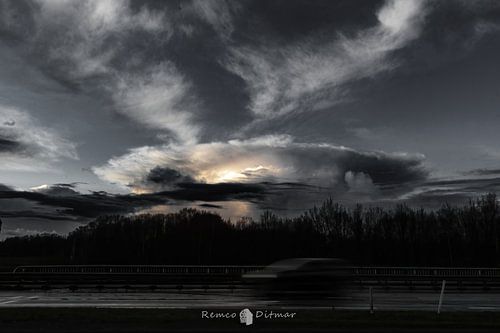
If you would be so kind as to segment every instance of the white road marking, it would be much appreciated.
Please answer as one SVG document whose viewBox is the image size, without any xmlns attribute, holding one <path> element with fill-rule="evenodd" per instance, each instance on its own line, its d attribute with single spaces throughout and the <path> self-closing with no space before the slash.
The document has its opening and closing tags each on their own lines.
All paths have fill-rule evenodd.
<svg viewBox="0 0 500 333">
<path fill-rule="evenodd" d="M 4 301 L 1 301 L 0 304 L 8 304 L 19 301 L 21 299 L 25 297 L 23 296 L 12 296 L 14 297 L 9 297 L 9 299 Z"/>
<path fill-rule="evenodd" d="M 336 310 L 369 310 L 370 308 L 371 307 L 362 306 L 364 307 L 355 306 L 347 307 L 349 306 L 344 306 L 342 307 L 335 307 Z M 377 307 L 374 307 L 374 310 L 377 310 Z"/>
</svg>

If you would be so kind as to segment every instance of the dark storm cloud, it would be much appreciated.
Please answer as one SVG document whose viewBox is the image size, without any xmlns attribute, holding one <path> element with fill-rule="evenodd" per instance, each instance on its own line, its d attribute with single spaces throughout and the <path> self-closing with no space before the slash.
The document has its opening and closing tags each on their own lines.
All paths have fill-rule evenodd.
<svg viewBox="0 0 500 333">
<path fill-rule="evenodd" d="M 0 184 L 0 192 L 7 191 L 12 191 L 13 189 L 3 184 Z"/>
<path fill-rule="evenodd" d="M 54 213 L 49 213 L 37 212 L 29 210 L 21 211 L 13 211 L 15 210 L 4 211 L 0 210 L 0 217 L 5 218 L 34 218 L 43 220 L 58 221 L 62 221 L 66 222 L 69 220 L 78 220 L 77 218 L 56 212 Z M 3 231 L 2 234 L 6 234 Z"/>
<path fill-rule="evenodd" d="M 32 203 L 32 209 L 17 210 L 13 209 L 0 211 L 0 216 L 7 218 L 37 218 L 56 221 L 77 221 L 84 222 L 101 215 L 130 213 L 169 203 L 175 205 L 184 202 L 207 202 L 197 205 L 204 208 L 224 209 L 222 205 L 209 203 L 214 202 L 234 201 L 254 203 L 261 210 L 272 210 L 295 214 L 309 208 L 328 197 L 347 205 L 351 205 L 362 202 L 374 205 L 391 206 L 401 201 L 416 207 L 439 208 L 443 203 L 460 204 L 483 193 L 500 193 L 500 178 L 487 179 L 438 180 L 413 183 L 403 191 L 409 193 L 401 195 L 401 189 L 390 188 L 381 190 L 382 195 L 371 192 L 360 202 L 360 193 L 352 195 L 352 184 L 348 182 L 346 186 L 331 188 L 298 183 L 228 183 L 214 184 L 192 183 L 178 183 L 175 190 L 133 195 L 113 195 L 103 192 L 96 192 L 89 194 L 81 194 L 73 190 L 67 191 L 61 189 L 70 189 L 65 186 L 53 186 L 53 190 L 40 190 L 33 192 L 17 191 L 0 184 L 0 201 L 5 209 L 9 204 L 8 200 L 22 199 Z"/>
<path fill-rule="evenodd" d="M 406 183 L 419 182 L 424 180 L 428 177 L 429 172 L 423 165 L 424 158 L 420 156 L 393 155 L 389 154 L 372 152 L 359 152 L 351 149 L 347 149 L 339 152 L 337 156 L 332 156 L 332 164 L 339 168 L 341 177 L 344 177 L 345 173 L 349 171 L 354 172 L 361 172 L 367 174 L 376 185 L 402 185 Z M 308 160 L 311 163 L 310 168 L 314 168 L 314 164 L 316 160 L 328 157 L 319 155 L 317 156 L 308 156 Z"/>
<path fill-rule="evenodd" d="M 149 171 L 146 177 L 145 182 L 164 186 L 169 186 L 174 185 L 178 183 L 189 183 L 195 181 L 189 176 L 183 175 L 178 171 L 167 167 L 163 167 L 157 166 Z"/>
<path fill-rule="evenodd" d="M 23 150 L 23 146 L 18 142 L 7 138 L 4 138 L 0 137 L 0 153 L 5 152 L 13 153 L 14 152 L 19 152 Z"/>
<path fill-rule="evenodd" d="M 221 209 L 224 207 L 220 205 L 209 204 L 205 203 L 206 204 L 202 204 L 198 205 L 198 207 L 207 208 Z"/>
<path fill-rule="evenodd" d="M 83 182 L 74 182 L 70 183 L 57 183 L 52 186 L 57 186 L 71 188 L 75 188 L 79 185 L 84 185 L 89 183 Z"/>
<path fill-rule="evenodd" d="M 15 121 L 4 121 L 2 126 L 0 126 L 0 153 L 21 154 L 26 154 L 29 149 L 26 143 L 21 142 L 19 136 L 18 131 L 12 126 L 15 126 Z M 0 110 L 0 117 L 4 117 L 9 114 L 3 115 L 3 110 Z"/>
<path fill-rule="evenodd" d="M 49 186 L 31 191 L 17 191 L 0 184 L 0 203 L 4 209 L 10 205 L 9 200 L 15 200 L 22 199 L 32 203 L 32 209 L 17 210 L 13 209 L 0 211 L 0 217 L 30 217 L 45 218 L 51 220 L 79 220 L 83 221 L 103 215 L 110 214 L 130 213 L 157 205 L 165 204 L 171 201 L 219 201 L 242 200 L 260 200 L 265 197 L 266 191 L 273 184 L 214 184 L 180 183 L 177 190 L 147 194 L 129 195 L 114 195 L 103 192 L 94 192 L 90 194 L 81 194 L 65 186 Z"/>
<path fill-rule="evenodd" d="M 275 184 L 271 183 L 251 184 L 231 183 L 219 184 L 179 183 L 176 190 L 148 194 L 126 195 L 113 195 L 103 192 L 96 192 L 89 194 L 81 194 L 75 191 L 64 191 L 68 187 L 54 186 L 33 191 L 17 191 L 0 184 L 0 203 L 4 209 L 0 211 L 0 216 L 7 218 L 38 218 L 59 221 L 79 221 L 83 222 L 101 215 L 131 213 L 151 207 L 168 203 L 183 202 L 196 202 L 203 201 L 207 202 L 234 201 L 251 201 L 261 205 L 268 201 L 271 196 L 292 191 L 296 188 L 304 188 L 304 184 Z M 20 210 L 14 208 L 6 210 L 13 203 L 8 200 L 24 200 L 32 208 Z M 205 203 L 198 206 L 206 208 L 224 208 L 220 205 Z"/>
<path fill-rule="evenodd" d="M 157 193 L 159 195 L 178 200 L 193 201 L 217 201 L 240 200 L 252 200 L 265 198 L 266 188 L 259 184 L 224 183 L 218 184 L 186 183 L 178 184 L 179 189 L 176 190 Z"/>
<path fill-rule="evenodd" d="M 219 202 L 228 202 L 229 208 L 231 203 L 246 204 L 251 203 L 260 209 L 272 209 L 285 211 L 284 202 L 277 199 L 279 197 L 285 197 L 301 195 L 310 196 L 316 188 L 303 184 L 285 183 L 277 184 L 266 182 L 267 183 L 249 184 L 234 183 L 218 184 L 180 183 L 175 190 L 147 194 L 127 195 L 113 195 L 103 192 L 97 192 L 89 194 L 80 194 L 70 193 L 66 196 L 58 190 L 54 191 L 34 192 L 18 191 L 2 186 L 0 192 L 0 204 L 3 209 L 0 212 L 0 217 L 5 218 L 17 223 L 9 226 L 10 228 L 27 225 L 22 221 L 45 221 L 45 229 L 49 228 L 48 222 L 61 223 L 60 227 L 54 225 L 54 230 L 58 230 L 69 223 L 86 223 L 92 219 L 102 215 L 147 212 L 155 207 L 167 204 L 173 207 L 185 207 L 191 204 L 204 209 L 218 209 L 223 214 L 227 207 Z M 302 199 L 299 206 L 291 207 L 291 212 L 298 213 L 304 209 L 311 207 L 313 203 Z M 255 211 L 246 211 L 244 215 L 249 214 L 254 215 Z M 19 199 L 23 201 L 16 204 Z"/>
<path fill-rule="evenodd" d="M 75 144 L 63 138 L 53 130 L 39 124 L 39 121 L 23 110 L 1 104 L 0 102 L 0 119 L 8 119 L 0 124 L 0 152 L 4 163 L 0 168 L 15 169 L 30 169 L 42 168 L 48 163 L 64 158 L 78 159 Z"/>
<path fill-rule="evenodd" d="M 48 190 L 40 192 L 17 191 L 4 187 L 0 192 L 0 201 L 4 207 L 7 203 L 1 199 L 22 199 L 27 200 L 43 207 L 52 207 L 56 209 L 58 214 L 62 216 L 77 218 L 93 218 L 101 215 L 133 212 L 137 208 L 142 208 L 165 203 L 166 199 L 159 196 L 151 195 L 113 195 L 102 192 L 94 192 L 90 194 L 83 194 L 73 191 L 62 190 L 62 187 L 57 187 L 53 190 Z"/>
</svg>

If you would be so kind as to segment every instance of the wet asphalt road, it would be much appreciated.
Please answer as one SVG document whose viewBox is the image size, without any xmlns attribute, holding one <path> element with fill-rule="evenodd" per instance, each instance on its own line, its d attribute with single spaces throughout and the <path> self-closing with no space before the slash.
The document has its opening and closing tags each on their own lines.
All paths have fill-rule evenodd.
<svg viewBox="0 0 500 333">
<path fill-rule="evenodd" d="M 213 290 L 191 290 L 171 292 L 117 291 L 109 292 L 97 292 L 87 291 L 73 292 L 65 290 L 53 290 L 49 291 L 0 291 L 0 307 L 91 307 L 114 308 L 166 308 L 187 309 L 210 308 L 253 308 L 328 309 L 369 310 L 369 300 L 368 291 L 353 291 L 341 297 L 333 297 L 322 299 L 310 299 L 303 297 L 299 299 L 279 297 L 273 298 L 259 296 L 247 291 Z M 439 298 L 439 292 L 389 292 L 375 291 L 373 295 L 374 310 L 413 310 L 436 311 Z M 442 307 L 442 311 L 500 311 L 500 294 L 496 293 L 445 293 Z"/>
</svg>

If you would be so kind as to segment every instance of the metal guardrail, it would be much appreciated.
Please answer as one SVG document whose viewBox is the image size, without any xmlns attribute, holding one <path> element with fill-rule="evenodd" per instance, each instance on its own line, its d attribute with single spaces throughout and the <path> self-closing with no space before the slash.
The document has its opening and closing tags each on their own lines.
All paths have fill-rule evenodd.
<svg viewBox="0 0 500 333">
<path fill-rule="evenodd" d="M 500 268 L 464 268 L 442 267 L 354 267 L 352 270 L 352 275 L 355 276 L 380 277 L 395 277 L 434 278 L 500 278 Z"/>
<path fill-rule="evenodd" d="M 49 265 L 47 266 L 19 266 L 14 269 L 13 274 L 33 273 L 46 274 L 155 274 L 178 275 L 239 275 L 265 268 L 265 266 L 225 266 L 221 265 L 217 266 L 179 265 Z M 337 267 L 335 268 L 344 271 L 348 270 L 353 278 L 435 278 L 439 279 L 450 278 L 500 278 L 500 268 L 464 268 L 442 267 Z"/>
<path fill-rule="evenodd" d="M 264 266 L 212 266 L 180 265 L 176 266 L 170 265 L 47 265 L 45 266 L 18 266 L 13 271 L 14 274 L 32 273 L 51 274 L 158 274 L 181 275 L 239 275 L 244 274 L 250 271 L 260 270 Z"/>
</svg>

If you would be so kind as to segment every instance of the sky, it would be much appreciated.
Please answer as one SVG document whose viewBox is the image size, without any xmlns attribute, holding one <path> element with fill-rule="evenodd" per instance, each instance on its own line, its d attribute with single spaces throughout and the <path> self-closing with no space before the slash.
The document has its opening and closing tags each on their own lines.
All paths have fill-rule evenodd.
<svg viewBox="0 0 500 333">
<path fill-rule="evenodd" d="M 104 214 L 167 213 L 190 207 L 214 211 L 234 221 L 244 216 L 256 218 L 267 209 L 284 216 L 295 216 L 329 198 L 348 206 L 360 203 L 366 206 L 391 207 L 400 203 L 435 210 L 445 203 L 461 204 L 474 197 L 500 189 L 500 2 L 493 0 L 385 0 L 381 1 L 327 0 L 182 0 L 160 1 L 94 0 L 0 0 L 0 217 L 3 222 L 0 238 L 44 232 L 66 233 Z"/>
</svg>

